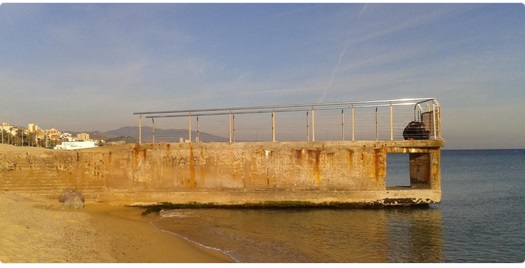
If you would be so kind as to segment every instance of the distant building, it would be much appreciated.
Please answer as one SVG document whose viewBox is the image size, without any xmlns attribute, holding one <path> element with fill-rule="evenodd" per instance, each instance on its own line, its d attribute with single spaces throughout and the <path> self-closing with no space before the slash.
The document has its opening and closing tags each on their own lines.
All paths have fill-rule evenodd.
<svg viewBox="0 0 525 268">
<path fill-rule="evenodd" d="M 29 123 L 27 128 L 27 132 L 30 133 L 36 133 L 43 132 L 43 130 L 37 125 L 33 123 Z"/>
<path fill-rule="evenodd" d="M 50 140 L 60 140 L 61 133 L 57 129 L 51 128 L 53 129 L 45 130 L 45 131 L 47 138 L 48 136 Z"/>
<path fill-rule="evenodd" d="M 73 150 L 91 148 L 99 147 L 98 142 L 94 141 L 70 141 L 68 142 L 62 142 L 62 144 L 58 145 L 55 146 L 54 149 L 59 150 Z"/>
<path fill-rule="evenodd" d="M 61 137 L 62 141 L 76 141 L 76 139 L 72 137 L 72 134 L 70 133 L 65 133 L 67 132 L 63 133 L 62 132 Z"/>
<path fill-rule="evenodd" d="M 78 133 L 76 139 L 79 141 L 86 141 L 90 140 L 90 136 L 89 133 Z"/>
<path fill-rule="evenodd" d="M 13 126 L 12 126 L 6 122 L 3 122 L 1 128 L 1 130 L 5 131 L 10 134 L 12 135 L 16 135 L 18 130 L 18 128 L 17 128 Z"/>
<path fill-rule="evenodd" d="M 37 128 L 35 132 L 36 133 L 36 137 L 37 139 L 41 139 L 41 140 L 45 139 L 45 131 L 40 128 Z"/>
</svg>

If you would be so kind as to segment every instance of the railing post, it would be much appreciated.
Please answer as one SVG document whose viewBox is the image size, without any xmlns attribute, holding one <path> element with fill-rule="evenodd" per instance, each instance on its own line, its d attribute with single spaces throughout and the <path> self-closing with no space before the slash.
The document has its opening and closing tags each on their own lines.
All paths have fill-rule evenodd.
<svg viewBox="0 0 525 268">
<path fill-rule="evenodd" d="M 341 112 L 341 138 L 343 142 L 345 140 L 344 133 L 344 109 L 342 109 Z"/>
<path fill-rule="evenodd" d="M 315 141 L 315 111 L 313 105 L 312 108 L 311 112 L 312 116 L 312 141 Z"/>
<path fill-rule="evenodd" d="M 307 110 L 306 113 L 306 140 L 309 141 L 310 141 L 309 125 L 309 115 Z"/>
<path fill-rule="evenodd" d="M 139 144 L 142 144 L 142 114 L 140 114 L 139 117 Z"/>
<path fill-rule="evenodd" d="M 437 139 L 437 134 L 436 115 L 436 111 L 434 101 L 432 104 L 432 109 L 433 123 L 434 139 Z"/>
<path fill-rule="evenodd" d="M 233 142 L 236 142 L 236 138 L 235 123 L 235 114 L 232 114 L 232 128 Z"/>
<path fill-rule="evenodd" d="M 152 119 L 152 142 L 154 145 L 155 141 L 155 121 L 153 117 Z"/>
<path fill-rule="evenodd" d="M 355 141 L 355 109 L 353 103 L 352 105 L 352 115 L 351 120 L 352 136 L 352 141 Z"/>
<path fill-rule="evenodd" d="M 391 101 L 390 103 L 390 140 L 394 140 L 393 135 L 393 106 Z"/>
<path fill-rule="evenodd" d="M 275 109 L 273 109 L 272 112 L 272 141 L 274 142 L 276 141 L 275 128 Z"/>
<path fill-rule="evenodd" d="M 196 142 L 200 142 L 200 138 L 199 123 L 199 118 L 197 115 L 196 120 L 196 131 L 197 133 Z"/>
<path fill-rule="evenodd" d="M 230 110 L 229 117 L 229 141 L 231 144 L 232 140 L 232 114 Z"/>
<path fill-rule="evenodd" d="M 375 132 L 376 140 L 378 140 L 378 107 L 376 107 L 375 112 Z"/>
<path fill-rule="evenodd" d="M 191 128 L 192 124 L 191 119 L 191 112 L 189 112 L 188 117 L 188 137 L 190 144 L 192 141 Z"/>
</svg>

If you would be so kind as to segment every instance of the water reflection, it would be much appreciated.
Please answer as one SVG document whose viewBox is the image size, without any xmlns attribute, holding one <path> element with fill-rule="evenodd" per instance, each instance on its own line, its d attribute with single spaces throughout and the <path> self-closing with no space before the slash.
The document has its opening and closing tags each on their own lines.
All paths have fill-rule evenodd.
<svg viewBox="0 0 525 268">
<path fill-rule="evenodd" d="M 442 253 L 443 247 L 440 209 L 431 208 L 419 209 L 409 208 L 395 208 L 376 210 L 341 210 L 319 209 L 297 210 L 247 210 L 219 209 L 175 210 L 163 213 L 164 217 L 154 222 L 157 227 L 170 231 L 207 246 L 221 249 L 241 262 L 442 262 Z"/>
<path fill-rule="evenodd" d="M 438 209 L 424 209 L 410 210 L 406 209 L 389 211 L 388 229 L 389 235 L 389 262 L 442 262 L 443 241 L 442 234 L 441 211 Z"/>
</svg>

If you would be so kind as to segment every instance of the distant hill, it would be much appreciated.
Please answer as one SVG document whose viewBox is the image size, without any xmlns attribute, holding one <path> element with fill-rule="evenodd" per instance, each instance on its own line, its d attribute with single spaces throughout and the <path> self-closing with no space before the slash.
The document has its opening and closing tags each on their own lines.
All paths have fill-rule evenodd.
<svg viewBox="0 0 525 268">
<path fill-rule="evenodd" d="M 139 134 L 139 127 L 135 126 L 128 126 L 104 132 L 97 131 L 85 132 L 83 133 L 89 133 L 91 139 L 102 139 L 108 141 L 125 140 L 128 142 L 138 142 Z M 155 142 L 179 142 L 180 138 L 187 139 L 188 137 L 188 129 L 163 129 L 155 128 Z M 229 140 L 226 138 L 217 136 L 203 132 L 199 132 L 200 141 L 216 142 Z M 147 142 L 152 142 L 152 127 L 144 126 L 142 128 L 142 142 L 149 143 Z M 197 131 L 192 131 L 192 139 L 194 140 L 197 135 Z M 81 132 L 68 132 L 74 135 Z"/>
</svg>

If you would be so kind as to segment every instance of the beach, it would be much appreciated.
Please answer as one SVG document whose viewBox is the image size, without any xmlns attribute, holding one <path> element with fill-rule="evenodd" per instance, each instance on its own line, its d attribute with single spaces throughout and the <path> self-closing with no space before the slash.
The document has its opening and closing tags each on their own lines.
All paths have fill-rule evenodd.
<svg viewBox="0 0 525 268">
<path fill-rule="evenodd" d="M 142 216 L 140 208 L 134 208 L 87 202 L 83 210 L 73 210 L 65 208 L 57 201 L 22 196 L 11 192 L 2 192 L 0 196 L 0 229 L 3 233 L 0 237 L 0 261 L 6 263 L 216 263 L 233 262 L 230 258 L 218 251 L 198 246 L 180 237 L 163 231 L 155 227 L 150 223 L 157 215 Z"/>
</svg>

